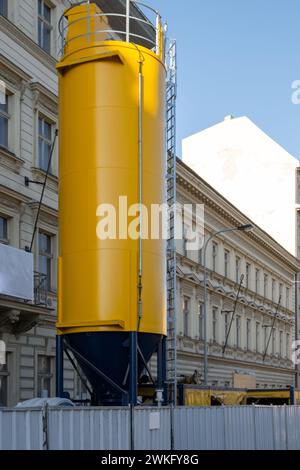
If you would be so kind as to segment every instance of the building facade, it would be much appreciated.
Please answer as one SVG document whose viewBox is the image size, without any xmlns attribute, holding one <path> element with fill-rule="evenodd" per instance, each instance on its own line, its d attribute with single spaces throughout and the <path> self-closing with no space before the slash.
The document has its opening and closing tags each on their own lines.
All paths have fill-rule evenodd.
<svg viewBox="0 0 300 470">
<path fill-rule="evenodd" d="M 300 335 L 300 273 L 298 273 L 296 285 L 296 306 L 297 310 L 296 321 L 296 339 L 298 344 L 296 348 L 297 353 L 296 355 L 297 365 L 296 363 L 297 369 L 297 386 L 300 387 L 300 341 L 299 343 Z M 300 168 L 297 169 L 296 186 L 296 255 L 299 260 L 300 258 Z"/>
<path fill-rule="evenodd" d="M 299 219 L 299 161 L 258 127 L 247 117 L 234 117 L 230 115 L 221 122 L 184 139 L 183 144 L 183 161 L 212 186 L 269 234 L 291 253 L 299 259 L 300 253 L 299 242 L 300 238 Z M 297 338 L 299 338 L 300 312 L 299 278 L 297 282 L 298 290 L 296 297 L 297 306 L 296 327 Z M 300 366 L 298 363 L 297 374 L 297 384 L 300 385 Z"/>
<path fill-rule="evenodd" d="M 264 231 L 254 224 L 252 232 L 232 232 L 214 237 L 207 247 L 208 296 L 207 311 L 209 354 L 208 383 L 217 386 L 233 386 L 238 378 L 245 375 L 258 387 L 284 387 L 295 384 L 295 366 L 292 361 L 292 343 L 295 338 L 295 277 L 299 269 L 299 261 L 295 258 Z M 203 313 L 204 296 L 203 289 L 203 250 L 186 251 L 184 238 L 178 245 L 177 263 L 178 367 L 178 379 L 185 381 L 191 379 L 199 384 L 203 383 L 203 342 L 204 336 Z M 249 219 L 182 162 L 178 159 L 177 180 L 177 198 L 179 204 L 204 204 L 205 222 L 205 239 L 214 232 L 226 228 L 252 223 Z M 231 319 L 242 274 L 244 278 L 233 321 Z M 223 352 L 227 335 L 229 340 L 227 346 Z"/>
<path fill-rule="evenodd" d="M 57 78 L 55 67 L 59 47 L 57 21 L 70 2 L 53 0 L 49 1 L 39 0 L 0 0 L 0 80 L 1 84 L 0 111 L 0 242 L 22 251 L 30 249 L 42 188 L 42 184 L 30 183 L 25 184 L 25 178 L 40 183 L 44 181 L 51 147 L 58 124 Z M 55 394 L 55 332 L 56 310 L 56 262 L 58 246 L 58 147 L 56 143 L 33 245 L 35 292 L 34 303 L 4 295 L 0 295 L 0 339 L 5 342 L 7 351 L 7 364 L 0 366 L 0 404 L 11 406 L 19 401 L 38 396 Z M 66 362 L 66 379 L 65 386 L 72 396 L 76 396 L 76 377 L 70 365 Z"/>
</svg>

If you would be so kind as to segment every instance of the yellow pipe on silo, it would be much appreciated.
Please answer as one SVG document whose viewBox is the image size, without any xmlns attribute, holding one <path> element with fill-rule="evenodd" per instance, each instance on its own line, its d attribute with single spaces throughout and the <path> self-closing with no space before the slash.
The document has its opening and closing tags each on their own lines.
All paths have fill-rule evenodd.
<svg viewBox="0 0 300 470">
<path fill-rule="evenodd" d="M 60 104 L 60 236 L 58 330 L 60 334 L 107 331 L 137 331 L 138 319 L 139 240 L 126 239 L 99 240 L 96 230 L 99 219 L 97 209 L 100 204 L 113 204 L 119 214 L 119 196 L 128 196 L 128 207 L 139 202 L 139 62 L 143 59 L 142 146 L 142 167 L 143 203 L 151 214 L 151 204 L 162 204 L 164 200 L 165 146 L 165 69 L 161 57 L 147 48 L 122 41 L 108 41 L 106 32 L 107 26 L 107 18 L 92 16 L 101 12 L 95 4 L 73 7 L 68 18 L 70 24 L 64 56 L 57 66 L 59 72 Z M 142 276 L 142 314 L 139 331 L 145 333 L 166 334 L 166 311 L 165 244 L 163 240 L 149 240 L 142 240 L 143 271 Z M 86 36 L 88 22 L 91 34 Z"/>
</svg>

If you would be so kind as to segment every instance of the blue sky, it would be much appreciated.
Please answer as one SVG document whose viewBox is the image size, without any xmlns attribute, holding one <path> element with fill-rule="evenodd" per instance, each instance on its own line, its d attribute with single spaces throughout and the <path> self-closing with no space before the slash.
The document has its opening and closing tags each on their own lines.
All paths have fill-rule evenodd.
<svg viewBox="0 0 300 470">
<path fill-rule="evenodd" d="M 178 144 L 182 138 L 222 121 L 225 115 L 232 114 L 237 117 L 246 115 L 268 134 L 297 158 L 300 159 L 300 105 L 293 104 L 291 100 L 292 91 L 291 85 L 294 80 L 300 79 L 300 0 L 185 0 L 151 0 L 151 4 L 160 10 L 163 16 L 169 22 L 169 35 L 178 41 Z M 181 155 L 181 145 L 178 145 L 178 154 Z"/>
</svg>

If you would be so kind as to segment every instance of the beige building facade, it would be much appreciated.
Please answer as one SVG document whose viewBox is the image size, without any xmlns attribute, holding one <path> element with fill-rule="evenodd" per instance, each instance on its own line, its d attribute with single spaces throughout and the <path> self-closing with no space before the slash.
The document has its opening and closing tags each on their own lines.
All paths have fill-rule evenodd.
<svg viewBox="0 0 300 470">
<path fill-rule="evenodd" d="M 0 79 L 1 83 L 0 118 L 0 243 L 23 251 L 30 248 L 41 193 L 42 185 L 34 183 L 25 184 L 25 177 L 41 184 L 44 180 L 51 146 L 58 123 L 57 77 L 55 67 L 59 45 L 57 23 L 65 8 L 70 5 L 68 1 L 14 0 L 0 0 Z M 9 406 L 35 396 L 55 395 L 55 332 L 56 310 L 56 262 L 58 246 L 57 236 L 58 232 L 58 147 L 56 144 L 33 245 L 35 297 L 33 302 L 0 294 L 0 339 L 5 342 L 7 351 L 7 364 L 0 366 L 0 403 Z M 66 362 L 65 386 L 72 396 L 76 396 L 75 384 L 76 378 L 71 366 Z"/>
<path fill-rule="evenodd" d="M 284 387 L 295 384 L 295 366 L 292 361 L 292 343 L 295 338 L 295 277 L 299 269 L 299 261 L 255 224 L 251 232 L 230 232 L 214 237 L 207 247 L 208 296 L 207 311 L 209 351 L 209 363 L 208 378 L 209 384 L 220 386 L 233 386 L 236 375 L 249 375 L 250 381 L 260 388 L 271 387 Z M 178 242 L 177 257 L 177 288 L 178 378 L 182 380 L 194 376 L 199 384 L 203 383 L 203 306 L 204 302 L 203 281 L 203 250 L 195 251 L 185 251 L 185 240 Z M 251 221 L 181 161 L 178 159 L 177 182 L 177 198 L 179 204 L 204 204 L 205 222 L 205 239 L 213 233 L 222 229 L 252 223 Z M 242 274 L 244 278 L 231 327 L 225 352 L 223 350 L 229 327 L 240 281 Z M 273 319 L 278 308 L 277 317 L 272 330 Z M 264 354 L 269 343 L 265 359 Z"/>
</svg>

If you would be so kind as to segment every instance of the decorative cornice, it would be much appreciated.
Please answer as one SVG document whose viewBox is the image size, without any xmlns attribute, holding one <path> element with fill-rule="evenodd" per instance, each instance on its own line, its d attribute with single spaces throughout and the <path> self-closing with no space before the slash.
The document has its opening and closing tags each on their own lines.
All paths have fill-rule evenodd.
<svg viewBox="0 0 300 470">
<path fill-rule="evenodd" d="M 56 62 L 55 58 L 47 53 L 35 42 L 24 33 L 21 30 L 5 17 L 0 15 L 0 30 L 21 47 L 26 50 L 29 54 L 35 58 L 54 73 L 55 73 L 55 68 Z"/>
<path fill-rule="evenodd" d="M 30 87 L 33 93 L 34 101 L 34 109 L 37 109 L 38 105 L 40 104 L 46 108 L 52 113 L 57 116 L 58 112 L 58 97 L 38 82 L 34 82 L 30 84 Z"/>
<path fill-rule="evenodd" d="M 296 273 L 300 271 L 300 261 L 287 251 L 270 236 L 256 225 L 241 212 L 200 177 L 179 159 L 177 161 L 177 185 L 181 188 L 188 194 L 193 196 L 197 201 L 209 207 L 217 214 L 227 221 L 229 226 L 235 227 L 244 224 L 251 223 L 256 226 L 254 231 L 243 233 L 243 235 L 249 238 L 278 259 Z"/>
<path fill-rule="evenodd" d="M 13 85 L 20 89 L 22 88 L 24 82 L 30 81 L 32 77 L 23 70 L 14 64 L 8 59 L 1 54 L 0 55 L 0 76 L 1 76 Z M 0 17 L 0 29 L 1 27 L 1 15 Z"/>
<path fill-rule="evenodd" d="M 43 95 L 52 101 L 53 103 L 58 104 L 58 97 L 53 93 L 41 84 L 42 83 L 37 82 L 33 82 L 30 84 L 30 88 L 34 91 L 38 91 L 41 95 Z"/>
<path fill-rule="evenodd" d="M 278 363 L 276 364 L 268 362 L 260 362 L 257 360 L 259 356 L 261 357 L 263 356 L 253 353 L 253 360 L 248 358 L 224 357 L 222 355 L 212 354 L 210 350 L 209 355 L 209 359 L 212 363 L 217 362 L 225 364 L 231 364 L 232 366 L 241 367 L 241 364 L 243 367 L 247 366 L 251 368 L 267 370 L 266 369 L 272 370 L 276 369 L 278 371 L 288 373 L 295 373 L 295 369 L 293 365 L 289 365 L 289 367 L 283 367 L 281 363 L 286 362 L 284 358 L 280 358 L 272 357 L 273 361 Z M 184 357 L 188 360 L 194 358 L 198 360 L 203 357 L 203 352 L 201 355 L 197 352 L 185 350 L 178 348 L 178 356 Z M 237 351 L 231 348 L 233 353 Z M 244 356 L 248 353 L 244 352 Z M 180 338 L 177 339 L 180 340 Z"/>
<path fill-rule="evenodd" d="M 40 211 L 40 221 L 47 223 L 51 225 L 56 226 L 58 225 L 58 211 L 48 206 L 44 205 L 42 205 Z M 39 206 L 39 202 L 35 201 L 32 201 L 29 205 L 29 206 L 32 210 L 36 212 L 37 211 Z"/>
<path fill-rule="evenodd" d="M 10 170 L 17 174 L 21 173 L 20 172 L 20 168 L 24 165 L 25 162 L 13 153 L 2 147 L 0 147 L 0 164 L 1 166 Z"/>
<path fill-rule="evenodd" d="M 52 174 L 48 174 L 46 187 L 51 190 L 55 192 L 57 195 L 58 191 L 58 177 Z M 33 167 L 31 167 L 31 169 L 34 180 L 39 182 L 40 183 L 44 183 L 45 179 L 46 172 L 43 170 L 39 168 Z"/>
<path fill-rule="evenodd" d="M 18 205 L 22 203 L 26 203 L 30 202 L 31 199 L 23 194 L 13 190 L 4 185 L 0 184 L 0 197 L 6 196 L 7 197 L 8 197 L 17 203 Z"/>
<path fill-rule="evenodd" d="M 218 274 L 217 278 L 221 279 L 229 285 L 234 290 L 226 290 L 224 286 L 212 284 L 209 278 L 207 280 L 208 289 L 212 291 L 212 294 L 216 294 L 223 297 L 223 300 L 235 301 L 236 297 L 236 283 L 233 281 Z M 277 304 L 268 299 L 268 304 L 271 304 L 271 309 L 261 303 L 259 304 L 253 300 L 245 298 L 245 294 L 239 298 L 238 304 L 256 311 L 254 312 L 262 313 L 273 318 L 277 307 Z M 193 287 L 199 289 L 199 288 L 203 289 L 203 278 L 201 279 L 191 273 L 184 273 L 177 264 L 177 277 L 187 284 L 193 285 Z M 295 324 L 295 311 L 282 307 L 281 307 L 277 316 L 277 319 L 286 323 Z M 177 263 L 182 266 L 185 263 L 190 266 L 190 269 L 196 269 L 197 273 L 202 272 L 203 271 L 203 267 L 195 262 L 177 253 Z M 260 296 L 254 292 L 242 286 L 241 294 L 250 293 L 250 295 L 256 297 L 257 301 L 264 302 L 264 297 Z M 212 275 L 216 274 L 207 268 L 208 273 Z"/>
</svg>

